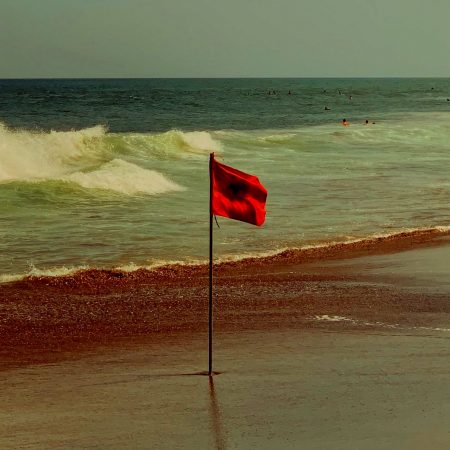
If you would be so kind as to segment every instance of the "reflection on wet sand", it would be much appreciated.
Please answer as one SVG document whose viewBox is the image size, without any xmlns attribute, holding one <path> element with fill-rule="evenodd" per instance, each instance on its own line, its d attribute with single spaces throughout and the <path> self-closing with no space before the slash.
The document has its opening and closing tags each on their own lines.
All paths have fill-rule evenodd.
<svg viewBox="0 0 450 450">
<path fill-rule="evenodd" d="M 362 448 L 366 450 L 426 448 L 449 448 L 448 419 L 450 415 L 449 340 L 446 332 L 427 330 L 386 330 L 378 333 L 364 327 L 343 329 L 347 322 L 325 322 L 323 330 L 288 329 L 216 334 L 216 359 L 223 374 L 207 380 L 204 374 L 195 372 L 206 360 L 204 335 L 185 343 L 171 341 L 161 345 L 149 344 L 126 349 L 105 349 L 75 360 L 0 372 L 0 448 L 57 449 L 101 448 L 116 450 L 127 448 L 172 450 L 177 448 L 196 449 L 254 448 L 261 450 L 286 449 L 345 449 Z"/>
<path fill-rule="evenodd" d="M 222 428 L 222 419 L 221 415 L 220 406 L 217 399 L 214 382 L 213 376 L 209 376 L 209 384 L 210 414 L 211 430 L 214 440 L 214 448 L 217 450 L 226 450 L 226 442 L 225 435 Z"/>
</svg>

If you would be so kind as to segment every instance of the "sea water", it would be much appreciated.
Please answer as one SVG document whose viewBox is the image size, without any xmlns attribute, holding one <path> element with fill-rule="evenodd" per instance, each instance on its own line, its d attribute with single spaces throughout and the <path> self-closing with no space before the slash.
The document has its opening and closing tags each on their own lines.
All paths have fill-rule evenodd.
<svg viewBox="0 0 450 450">
<path fill-rule="evenodd" d="M 261 228 L 219 217 L 214 232 L 216 258 L 225 260 L 273 253 L 285 248 L 313 246 L 425 228 L 450 226 L 450 79 L 142 79 L 136 80 L 0 80 L 0 279 L 6 281 L 27 274 L 63 274 L 82 267 L 131 269 L 180 261 L 185 263 L 205 261 L 208 255 L 209 204 L 208 153 L 215 152 L 219 161 L 256 175 L 268 190 L 267 221 Z M 341 126 L 343 117 L 351 123 L 348 127 Z"/>
</svg>

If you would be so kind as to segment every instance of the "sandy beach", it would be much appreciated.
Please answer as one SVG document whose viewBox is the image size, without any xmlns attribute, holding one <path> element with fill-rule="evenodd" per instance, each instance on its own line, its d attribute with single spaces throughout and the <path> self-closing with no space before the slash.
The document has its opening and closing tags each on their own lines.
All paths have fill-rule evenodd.
<svg viewBox="0 0 450 450">
<path fill-rule="evenodd" d="M 447 267 L 448 231 L 425 230 L 343 244 L 295 251 L 291 250 L 270 257 L 253 259 L 218 265 L 215 269 L 215 327 L 217 331 L 262 330 L 290 326 L 297 328 L 319 328 L 323 325 L 310 319 L 322 315 L 348 316 L 371 323 L 395 320 L 401 324 L 431 326 L 443 320 L 448 310 L 448 271 Z M 126 338 L 151 337 L 156 339 L 171 334 L 204 333 L 207 329 L 207 265 L 201 266 L 171 266 L 152 271 L 142 270 L 128 273 L 117 271 L 91 270 L 64 277 L 34 277 L 0 286 L 1 324 L 0 335 L 3 345 L 0 352 L 2 367 L 38 362 L 52 362 L 77 352 L 114 343 Z M 420 250 L 415 263 L 410 258 L 412 249 Z M 344 321 L 347 328 L 351 321 Z"/>
<path fill-rule="evenodd" d="M 292 252 L 288 255 L 219 266 L 216 275 L 214 370 L 213 386 L 202 373 L 207 367 L 207 279 L 204 267 L 180 267 L 145 273 L 90 272 L 65 278 L 31 279 L 1 286 L 2 350 L 1 394 L 2 401 L 0 446 L 6 448 L 328 448 L 448 448 L 450 438 L 448 420 L 450 409 L 448 366 L 450 327 L 449 237 L 444 233 L 405 234 L 394 239 L 365 242 L 316 254 Z"/>
<path fill-rule="evenodd" d="M 2 373 L 0 384 L 2 401 L 0 444 L 2 448 L 162 448 L 217 448 L 393 449 L 448 448 L 449 443 L 450 383 L 448 375 L 448 336 L 438 332 L 384 331 L 356 331 L 285 330 L 264 332 L 217 333 L 216 338 L 216 367 L 223 372 L 214 377 L 214 392 L 207 377 L 197 375 L 198 368 L 206 363 L 204 341 L 198 338 L 182 341 L 168 339 L 164 346 L 143 345 L 91 354 L 75 361 L 39 366 Z"/>
</svg>

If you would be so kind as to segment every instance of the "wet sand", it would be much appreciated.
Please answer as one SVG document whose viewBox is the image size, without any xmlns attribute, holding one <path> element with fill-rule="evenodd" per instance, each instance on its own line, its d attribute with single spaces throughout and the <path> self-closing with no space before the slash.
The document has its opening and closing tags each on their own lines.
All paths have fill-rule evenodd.
<svg viewBox="0 0 450 450">
<path fill-rule="evenodd" d="M 2 407 L 0 413 L 0 448 L 65 449 L 91 448 L 220 449 L 232 448 L 381 449 L 446 449 L 450 443 L 448 419 L 450 415 L 449 333 L 429 332 L 423 334 L 399 332 L 301 330 L 272 331 L 268 332 L 217 333 L 215 351 L 216 368 L 222 372 L 213 377 L 213 387 L 206 376 L 197 375 L 197 371 L 206 364 L 205 340 L 194 338 L 182 342 L 169 340 L 164 346 L 143 345 L 94 353 L 74 361 L 34 366 L 2 373 L 0 380 Z"/>
<path fill-rule="evenodd" d="M 215 326 L 218 331 L 258 329 L 263 330 L 282 327 L 315 328 L 322 326 L 309 320 L 313 316 L 326 314 L 356 317 L 360 320 L 375 322 L 392 319 L 407 324 L 431 325 L 440 323 L 449 312 L 448 292 L 437 287 L 445 286 L 450 232 L 431 231 L 405 233 L 395 236 L 301 251 L 289 251 L 270 257 L 219 265 L 215 270 Z M 189 334 L 207 332 L 208 279 L 206 266 L 173 266 L 153 271 L 141 270 L 132 273 L 92 270 L 65 277 L 49 278 L 31 278 L 18 282 L 0 285 L 0 369 L 31 363 L 48 362 L 75 357 L 77 353 L 108 345 L 116 346 L 126 338 L 143 338 L 159 341 L 169 334 L 178 334 L 182 339 Z M 429 271 L 436 276 L 421 283 L 429 290 L 419 289 L 422 276 Z M 418 264 L 411 264 L 411 250 L 418 252 Z M 405 290 L 409 286 L 417 286 L 415 290 Z M 439 262 L 435 263 L 435 255 L 439 255 Z M 405 264 L 403 272 L 398 268 Z"/>
<path fill-rule="evenodd" d="M 450 444 L 450 364 L 450 240 L 445 234 L 429 236 L 407 236 L 390 245 L 383 242 L 353 248 L 342 257 L 332 252 L 319 258 L 296 254 L 248 263 L 227 264 L 217 269 L 214 369 L 219 372 L 212 386 L 200 372 L 207 367 L 207 280 L 204 268 L 178 268 L 127 276 L 113 272 L 89 273 L 74 278 L 30 280 L 1 286 L 2 369 L 0 373 L 0 448 L 52 448 L 374 448 L 447 448 Z"/>
</svg>

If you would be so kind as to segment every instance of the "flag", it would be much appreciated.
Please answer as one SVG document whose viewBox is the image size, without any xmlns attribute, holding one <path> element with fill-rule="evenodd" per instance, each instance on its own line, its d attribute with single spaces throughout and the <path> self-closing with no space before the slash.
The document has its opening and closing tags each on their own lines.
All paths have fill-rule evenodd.
<svg viewBox="0 0 450 450">
<path fill-rule="evenodd" d="M 264 223 L 266 213 L 265 206 L 267 195 L 267 191 L 256 176 L 245 173 L 231 167 L 218 162 L 214 158 L 214 154 L 211 154 L 210 175 L 212 179 L 212 214 L 237 220 L 253 224 L 259 226 Z"/>
</svg>

